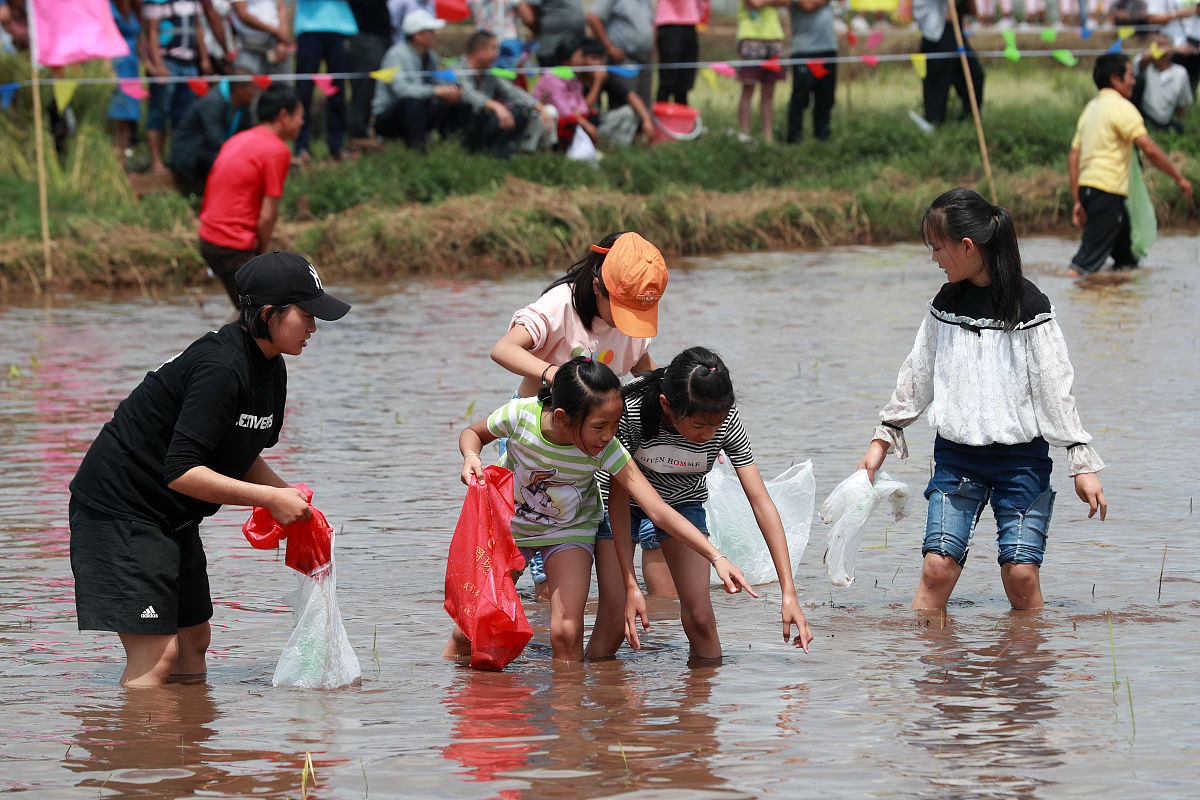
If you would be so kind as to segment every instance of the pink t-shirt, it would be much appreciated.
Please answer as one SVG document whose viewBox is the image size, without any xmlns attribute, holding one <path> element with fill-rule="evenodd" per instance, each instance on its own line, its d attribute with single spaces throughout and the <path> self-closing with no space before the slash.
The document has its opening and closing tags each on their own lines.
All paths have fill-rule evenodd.
<svg viewBox="0 0 1200 800">
<path fill-rule="evenodd" d="M 698 0 L 658 0 L 655 18 L 655 25 L 695 25 L 701 22 L 701 13 Z"/>
<path fill-rule="evenodd" d="M 628 375 L 633 367 L 648 351 L 652 338 L 631 338 L 598 317 L 594 318 L 590 332 L 583 324 L 572 303 L 572 287 L 568 284 L 562 284 L 545 293 L 533 303 L 519 310 L 514 314 L 510 327 L 523 326 L 533 339 L 533 347 L 530 352 L 537 357 L 552 364 L 561 365 L 578 355 L 589 355 L 610 367 L 619 378 Z"/>
<path fill-rule="evenodd" d="M 540 102 L 554 106 L 561 118 L 576 114 L 585 115 L 589 112 L 581 82 L 578 78 L 568 80 L 553 74 L 547 73 L 539 79 L 533 91 L 533 96 Z"/>
</svg>

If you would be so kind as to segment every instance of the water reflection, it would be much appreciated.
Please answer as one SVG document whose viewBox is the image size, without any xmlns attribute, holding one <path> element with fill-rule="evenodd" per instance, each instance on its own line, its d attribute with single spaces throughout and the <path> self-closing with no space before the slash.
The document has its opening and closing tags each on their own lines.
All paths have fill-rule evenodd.
<svg viewBox="0 0 1200 800">
<path fill-rule="evenodd" d="M 248 796 L 252 794 L 276 794 L 298 790 L 305 756 L 269 751 L 223 749 L 216 740 L 220 710 L 209 687 L 172 685 L 161 687 L 117 691 L 110 702 L 63 712 L 78 720 L 78 728 L 63 761 L 63 767 L 82 776 L 76 786 L 116 791 L 122 797 Z"/>
<path fill-rule="evenodd" d="M 726 797 L 725 781 L 711 771 L 708 761 L 718 752 L 717 721 L 710 702 L 717 670 L 704 667 L 650 677 L 615 660 L 580 668 L 555 670 L 547 676 L 511 673 L 483 673 L 462 669 L 442 700 L 453 719 L 453 741 L 442 749 L 442 756 L 462 764 L 469 781 L 491 782 L 495 797 L 525 800 L 606 797 L 631 792 L 669 789 L 679 798 L 715 794 Z"/>
<path fill-rule="evenodd" d="M 937 761 L 937 775 L 929 779 L 933 785 L 944 788 L 970 786 L 972 797 L 989 798 L 1033 797 L 1051 783 L 1044 778 L 1047 771 L 1063 764 L 1063 751 L 1051 742 L 1050 728 L 1057 711 L 1045 678 L 1055 670 L 1055 655 L 1040 650 L 1046 643 L 1042 612 L 1007 612 L 982 641 L 969 638 L 981 634 L 977 627 L 957 625 L 954 614 L 918 616 L 918 641 L 928 649 L 918 660 L 927 671 L 911 681 L 920 699 L 929 705 L 929 714 L 915 716 L 910 723 L 909 743 L 932 753 Z"/>
</svg>

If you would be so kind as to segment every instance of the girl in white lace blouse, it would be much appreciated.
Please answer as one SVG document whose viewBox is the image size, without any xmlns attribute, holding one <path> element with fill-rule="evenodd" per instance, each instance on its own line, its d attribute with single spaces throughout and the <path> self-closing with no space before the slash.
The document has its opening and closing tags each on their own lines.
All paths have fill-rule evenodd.
<svg viewBox="0 0 1200 800">
<path fill-rule="evenodd" d="M 922 222 L 923 236 L 948 281 L 929 305 L 912 350 L 901 367 L 892 397 L 880 413 L 881 422 L 860 465 L 873 478 L 891 448 L 907 458 L 904 430 L 924 412 L 937 432 L 934 449 L 935 469 L 925 493 L 929 506 L 924 540 L 922 577 L 911 606 L 915 609 L 944 609 L 961 573 L 975 526 L 989 501 L 997 521 L 998 560 L 1005 590 L 1014 609 L 1040 608 L 1043 604 L 1039 576 L 1054 498 L 1050 485 L 1049 444 L 1066 448 L 1077 495 L 1103 520 L 1108 509 L 1097 473 L 1104 466 L 1078 416 L 1071 392 L 1073 373 L 1066 344 L 1048 299 L 1022 275 L 1018 243 L 1010 214 L 972 190 L 961 188 L 942 193 L 925 211 Z"/>
</svg>

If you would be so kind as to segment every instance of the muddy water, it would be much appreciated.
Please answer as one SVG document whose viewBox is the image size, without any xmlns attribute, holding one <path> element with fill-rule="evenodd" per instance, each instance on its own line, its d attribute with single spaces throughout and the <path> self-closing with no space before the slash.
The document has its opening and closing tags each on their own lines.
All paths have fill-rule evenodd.
<svg viewBox="0 0 1200 800">
<path fill-rule="evenodd" d="M 334 693 L 272 689 L 269 680 L 291 624 L 280 597 L 296 580 L 274 555 L 250 549 L 238 531 L 245 511 L 224 511 L 204 526 L 216 607 L 208 686 L 125 692 L 115 687 L 122 659 L 116 636 L 76 632 L 65 517 L 67 481 L 95 431 L 142 374 L 224 319 L 218 293 L 172 302 L 78 297 L 0 310 L 0 527 L 5 555 L 0 576 L 0 790 L 40 797 L 300 797 L 306 752 L 316 765 L 308 797 L 529 798 L 945 797 L 1195 797 L 1200 635 L 1196 398 L 1200 388 L 1200 289 L 1193 238 L 1161 240 L 1150 267 L 1124 283 L 1082 288 L 1035 265 L 1066 263 L 1074 242 L 1032 239 L 1024 247 L 1034 277 L 1056 304 L 1074 358 L 1080 410 L 1110 468 L 1102 474 L 1112 509 L 1107 522 L 1087 521 L 1058 453 L 1054 485 L 1059 494 L 1044 584 L 1048 607 L 1034 616 L 1007 611 L 986 520 L 946 618 L 920 621 L 906 608 L 918 575 L 923 510 L 897 524 L 873 519 L 853 586 L 833 589 L 823 575 L 821 523 L 796 568 L 802 599 L 816 635 L 809 656 L 781 644 L 777 623 L 778 592 L 766 586 L 762 600 L 714 595 L 726 657 L 722 665 L 689 669 L 675 605 L 659 600 L 645 652 L 560 672 L 550 666 L 546 607 L 529 603 L 536 636 L 526 654 L 501 675 L 448 666 L 437 657 L 448 628 L 442 605 L 443 557 L 462 497 L 454 437 L 466 420 L 500 404 L 516 383 L 486 357 L 512 310 L 535 296 L 544 280 L 351 287 L 353 315 L 320 331 L 303 357 L 290 361 L 290 404 L 283 441 L 273 456 L 281 475 L 313 485 L 318 506 L 339 526 L 341 608 L 364 671 L 363 687 Z M 820 498 L 855 466 L 940 274 L 919 246 L 704 259 L 674 268 L 655 352 L 662 359 L 695 342 L 716 346 L 730 363 L 763 472 L 774 475 L 795 460 L 813 458 Z M 932 435 L 922 421 L 911 432 L 912 458 L 888 466 L 918 491 L 928 474 Z"/>
</svg>

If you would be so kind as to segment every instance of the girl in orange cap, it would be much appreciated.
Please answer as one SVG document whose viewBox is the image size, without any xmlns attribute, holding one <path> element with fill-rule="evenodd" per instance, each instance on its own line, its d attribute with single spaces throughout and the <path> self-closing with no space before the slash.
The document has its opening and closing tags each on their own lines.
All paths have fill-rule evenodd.
<svg viewBox="0 0 1200 800">
<path fill-rule="evenodd" d="M 552 282 L 537 300 L 514 313 L 509 329 L 490 351 L 494 361 L 522 378 L 514 397 L 534 397 L 543 385 L 552 385 L 559 366 L 576 356 L 587 355 L 611 368 L 618 377 L 643 374 L 657 367 L 648 350 L 657 329 L 658 304 L 666 288 L 668 277 L 665 262 L 659 250 L 635 231 L 610 233 L 574 263 L 566 274 Z M 675 594 L 665 561 L 657 549 L 643 550 L 642 568 L 648 591 L 653 594 Z M 546 579 L 537 558 L 531 560 L 531 572 L 539 585 Z"/>
</svg>

